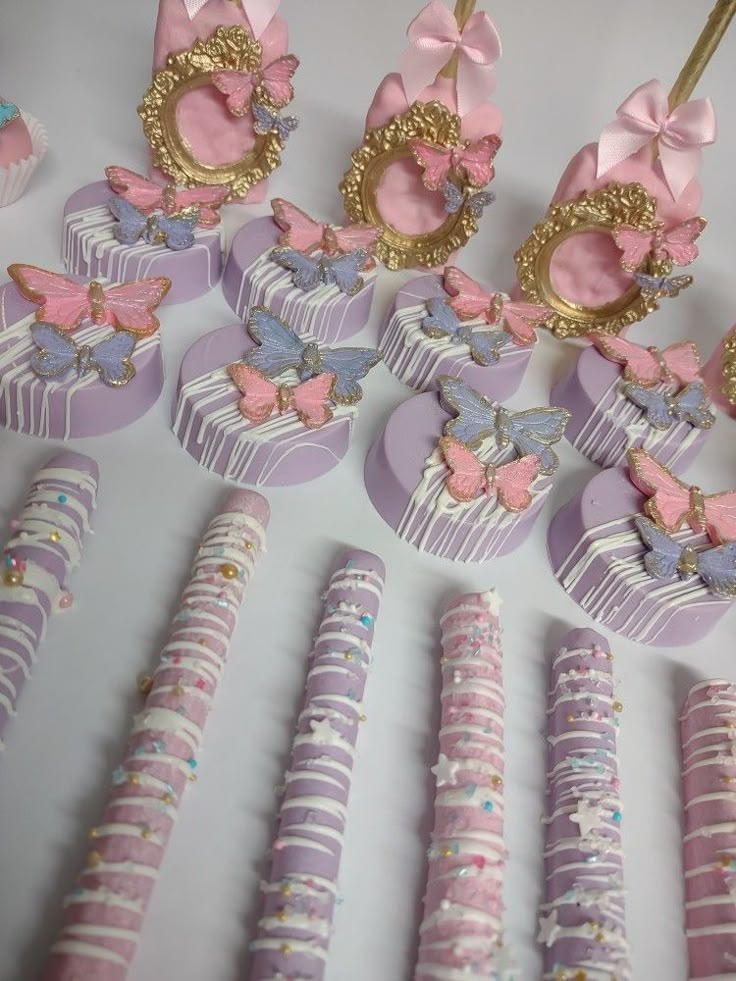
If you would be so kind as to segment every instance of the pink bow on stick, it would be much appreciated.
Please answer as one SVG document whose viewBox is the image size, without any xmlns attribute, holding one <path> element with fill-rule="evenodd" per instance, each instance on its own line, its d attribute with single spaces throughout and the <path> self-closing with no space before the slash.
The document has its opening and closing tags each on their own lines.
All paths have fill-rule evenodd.
<svg viewBox="0 0 736 981">
<path fill-rule="evenodd" d="M 472 15 L 461 32 L 454 14 L 439 0 L 432 0 L 410 24 L 406 34 L 410 44 L 402 56 L 401 75 L 408 103 L 412 103 L 423 90 L 435 81 L 439 73 L 450 60 L 454 53 L 458 52 L 457 94 L 458 114 L 463 117 L 490 95 L 494 86 L 494 66 L 501 55 L 501 40 L 493 23 L 486 13 L 478 12 Z"/>
<path fill-rule="evenodd" d="M 717 137 L 715 112 L 710 99 L 694 100 L 683 104 L 670 112 L 666 90 L 659 80 L 652 80 L 636 89 L 622 104 L 617 111 L 617 119 L 604 128 L 599 142 L 597 176 L 601 176 L 651 142 L 657 139 L 659 156 L 665 180 L 674 199 L 678 199 L 686 187 L 696 176 L 702 161 L 702 147 L 713 144 Z"/>
<path fill-rule="evenodd" d="M 264 32 L 277 12 L 280 0 L 240 0 L 255 38 L 259 38 Z M 191 21 L 203 8 L 209 0 L 183 0 Z"/>
</svg>

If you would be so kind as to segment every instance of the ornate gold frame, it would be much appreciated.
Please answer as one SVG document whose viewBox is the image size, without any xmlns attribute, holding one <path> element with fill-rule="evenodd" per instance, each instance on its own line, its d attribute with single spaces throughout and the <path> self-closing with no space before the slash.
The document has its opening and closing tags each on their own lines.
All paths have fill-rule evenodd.
<svg viewBox="0 0 736 981">
<path fill-rule="evenodd" d="M 551 266 L 554 253 L 570 237 L 585 232 L 613 233 L 619 226 L 626 225 L 644 232 L 654 231 L 657 226 L 657 203 L 639 183 L 623 184 L 613 183 L 599 191 L 581 195 L 578 199 L 551 206 L 544 220 L 534 228 L 531 235 L 515 254 L 518 280 L 526 300 L 550 307 L 555 313 L 544 324 L 559 338 L 583 336 L 594 330 L 616 336 L 621 330 L 658 309 L 658 294 L 642 291 L 636 282 L 618 299 L 602 307 L 585 307 L 559 295 L 553 284 Z M 667 276 L 672 270 L 671 259 L 650 260 L 642 271 L 656 277 Z"/>
<path fill-rule="evenodd" d="M 462 120 L 441 103 L 436 101 L 428 103 L 415 102 L 408 111 L 395 117 L 387 125 L 366 131 L 362 145 L 351 154 L 352 165 L 339 184 L 348 217 L 354 222 L 365 222 L 382 227 L 383 232 L 376 249 L 376 257 L 392 271 L 419 266 L 432 267 L 442 265 L 453 252 L 463 247 L 478 230 L 478 223 L 465 205 L 439 227 L 429 233 L 413 236 L 400 232 L 385 222 L 378 208 L 377 191 L 385 170 L 398 159 L 412 156 L 408 141 L 413 138 L 421 138 L 446 148 L 463 146 L 460 130 Z"/>
<path fill-rule="evenodd" d="M 153 151 L 153 163 L 177 183 L 184 186 L 210 185 L 219 184 L 230 188 L 227 200 L 244 197 L 252 187 L 269 176 L 280 164 L 284 143 L 276 131 L 256 137 L 255 146 L 242 159 L 226 165 L 212 166 L 197 160 L 178 128 L 176 110 L 179 99 L 192 90 L 212 84 L 212 72 L 223 69 L 254 71 L 261 67 L 262 47 L 242 26 L 225 27 L 220 26 L 207 41 L 197 41 L 191 49 L 169 56 L 165 68 L 156 73 L 137 111 L 143 122 L 144 133 Z"/>
<path fill-rule="evenodd" d="M 736 406 L 736 329 L 725 338 L 721 363 L 722 367 L 723 381 L 721 389 L 725 397 L 731 406 Z"/>
</svg>

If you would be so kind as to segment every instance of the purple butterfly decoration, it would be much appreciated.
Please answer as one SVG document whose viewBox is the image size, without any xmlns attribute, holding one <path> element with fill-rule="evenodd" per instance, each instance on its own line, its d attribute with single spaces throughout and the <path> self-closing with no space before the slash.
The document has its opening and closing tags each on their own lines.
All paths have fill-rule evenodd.
<svg viewBox="0 0 736 981">
<path fill-rule="evenodd" d="M 433 339 L 449 338 L 454 343 L 468 345 L 473 361 L 482 366 L 488 366 L 499 362 L 499 349 L 509 342 L 510 336 L 506 330 L 478 330 L 460 322 L 454 310 L 442 298 L 434 298 L 429 300 L 427 305 L 429 314 L 422 319 L 422 329 L 427 336 Z"/>
<path fill-rule="evenodd" d="M 513 412 L 487 398 L 458 378 L 451 376 L 441 376 L 439 380 L 442 402 L 457 416 L 445 425 L 445 434 L 454 437 L 467 446 L 476 446 L 485 439 L 495 437 L 497 445 L 503 449 L 511 443 L 519 456 L 537 455 L 540 459 L 540 474 L 552 475 L 559 467 L 559 458 L 550 447 L 561 439 L 571 416 L 566 409 L 554 407 L 540 407 L 518 412 Z"/>
<path fill-rule="evenodd" d="M 282 141 L 286 141 L 299 124 L 298 118 L 294 116 L 283 116 L 270 110 L 266 105 L 254 99 L 250 102 L 254 119 L 254 131 L 260 135 L 266 135 L 271 132 L 276 132 Z"/>
<path fill-rule="evenodd" d="M 722 598 L 736 598 L 736 542 L 697 551 L 691 546 L 681 544 L 647 518 L 640 516 L 634 520 L 643 542 L 651 550 L 644 558 L 645 567 L 653 578 L 667 580 L 679 578 L 684 582 L 698 575 L 712 594 Z"/>
<path fill-rule="evenodd" d="M 301 382 L 325 372 L 335 373 L 336 379 L 332 399 L 339 404 L 354 404 L 362 398 L 363 392 L 359 382 L 382 358 L 381 353 L 371 349 L 355 348 L 332 349 L 319 347 L 315 342 L 304 342 L 294 330 L 264 307 L 255 307 L 251 311 L 247 327 L 250 334 L 259 346 L 244 355 L 243 361 L 270 377 L 274 377 L 289 369 L 295 369 Z"/>
<path fill-rule="evenodd" d="M 634 277 L 644 296 L 659 297 L 665 296 L 670 297 L 677 297 L 681 291 L 689 287 L 693 281 L 693 277 L 682 275 L 670 278 L 665 276 L 657 277 L 642 273 L 635 273 Z"/>
<path fill-rule="evenodd" d="M 293 273 L 293 282 L 296 287 L 304 291 L 310 291 L 321 285 L 334 285 L 345 295 L 355 295 L 364 287 L 364 280 L 360 274 L 370 262 L 368 251 L 357 249 L 347 254 L 333 257 L 327 256 L 313 257 L 289 248 L 275 248 L 270 254 L 270 258 L 279 265 Z"/>
<path fill-rule="evenodd" d="M 114 231 L 117 239 L 123 244 L 132 245 L 142 238 L 149 244 L 154 245 L 162 244 L 175 251 L 187 250 L 195 243 L 194 232 L 199 220 L 199 209 L 195 207 L 186 209 L 170 217 L 163 214 L 145 215 L 129 202 L 120 197 L 111 197 L 108 203 L 109 209 L 117 221 Z"/>
<path fill-rule="evenodd" d="M 31 333 L 38 350 L 32 355 L 30 365 L 35 374 L 44 379 L 54 378 L 75 369 L 80 378 L 95 369 L 105 384 L 115 387 L 126 385 L 135 376 L 135 368 L 130 358 L 136 343 L 135 335 L 125 331 L 118 331 L 95 346 L 80 345 L 50 324 L 39 322 L 31 325 Z"/>
<path fill-rule="evenodd" d="M 647 421 L 656 429 L 664 431 L 669 430 L 676 422 L 686 422 L 699 429 L 709 429 L 715 424 L 715 416 L 711 410 L 705 386 L 698 381 L 688 385 L 677 395 L 653 391 L 635 384 L 626 384 L 623 389 L 625 396 L 645 411 Z"/>
<path fill-rule="evenodd" d="M 452 181 L 446 181 L 442 187 L 442 191 L 445 203 L 445 211 L 450 214 L 457 214 L 464 205 L 476 221 L 482 218 L 485 208 L 491 205 L 495 200 L 495 194 L 490 191 L 479 191 L 466 198 L 461 188 Z"/>
</svg>

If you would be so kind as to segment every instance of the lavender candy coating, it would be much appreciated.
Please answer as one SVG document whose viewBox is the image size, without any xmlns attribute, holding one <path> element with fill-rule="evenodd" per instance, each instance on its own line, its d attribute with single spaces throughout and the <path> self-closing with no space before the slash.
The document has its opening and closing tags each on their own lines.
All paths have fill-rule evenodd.
<svg viewBox="0 0 736 981">
<path fill-rule="evenodd" d="M 647 422 L 646 413 L 623 393 L 624 380 L 622 366 L 607 359 L 592 345 L 581 353 L 573 369 L 552 388 L 551 403 L 565 407 L 573 414 L 566 430 L 566 437 L 586 458 L 603 467 L 624 465 L 629 448 L 642 448 L 654 454 L 661 463 L 677 474 L 684 471 L 697 457 L 709 436 L 710 430 L 699 429 L 686 422 L 675 423 L 669 430 L 660 431 Z M 667 386 L 657 386 L 656 390 L 664 391 Z"/>
<path fill-rule="evenodd" d="M 270 260 L 270 251 L 278 245 L 283 233 L 271 217 L 263 217 L 249 222 L 235 234 L 223 277 L 223 293 L 232 310 L 246 322 L 253 306 L 264 306 L 291 325 L 301 336 L 307 334 L 319 343 L 332 344 L 353 336 L 365 326 L 369 319 L 377 274 L 376 269 L 362 273 L 365 286 L 354 296 L 343 294 L 335 285 L 321 286 L 308 292 L 293 286 L 292 273 Z"/>
<path fill-rule="evenodd" d="M 570 597 L 595 620 L 631 640 L 654 646 L 671 647 L 690 645 L 702 640 L 732 606 L 732 602 L 712 595 L 699 578 L 664 580 L 652 578 L 645 568 L 644 558 L 648 551 L 635 526 L 634 519 L 644 512 L 646 498 L 632 483 L 626 469 L 616 468 L 599 474 L 555 514 L 550 524 L 548 535 L 548 553 L 554 574 Z M 686 532 L 677 533 L 676 538 L 698 547 L 708 542 L 706 536 Z"/>
<path fill-rule="evenodd" d="M 545 949 L 545 980 L 563 977 L 610 978 L 629 981 L 631 974 L 625 928 L 625 903 L 621 833 L 622 810 L 619 794 L 616 709 L 610 649 L 606 639 L 589 628 L 569 631 L 552 661 L 548 715 L 548 771 L 545 864 L 546 901 L 541 908 L 538 939 Z"/>
<path fill-rule="evenodd" d="M 469 504 L 454 501 L 445 489 L 449 471 L 438 448 L 445 424 L 452 416 L 441 406 L 437 392 L 429 392 L 412 397 L 403 403 L 392 413 L 382 434 L 370 450 L 365 463 L 365 484 L 374 507 L 402 539 L 431 554 L 463 562 L 480 562 L 509 553 L 520 546 L 529 534 L 543 507 L 552 485 L 549 478 L 538 478 L 533 487 L 533 502 L 525 512 L 517 513 L 506 511 L 495 499 L 482 496 Z M 492 440 L 486 440 L 478 452 L 481 459 L 499 464 L 515 458 L 512 448 L 500 452 Z"/>
<path fill-rule="evenodd" d="M 137 374 L 123 387 L 111 387 L 102 382 L 94 370 L 80 378 L 73 370 L 55 379 L 41 379 L 30 368 L 30 359 L 37 350 L 30 331 L 38 306 L 23 297 L 15 282 L 0 287 L 0 426 L 25 434 L 62 440 L 103 435 L 126 427 L 144 415 L 157 401 L 163 386 L 164 374 L 159 331 L 137 341 L 131 359 Z M 72 334 L 76 343 L 95 345 L 112 333 L 112 327 L 95 325 L 88 322 Z M 69 277 L 83 282 L 85 277 Z"/>
<path fill-rule="evenodd" d="M 349 549 L 328 582 L 323 619 L 310 658 L 303 709 L 299 715 L 281 808 L 278 836 L 274 841 L 270 874 L 263 885 L 264 905 L 256 937 L 251 943 L 250 981 L 287 977 L 322 981 L 326 966 L 347 815 L 348 801 L 359 726 L 364 719 L 362 702 L 370 661 L 375 621 L 379 613 L 385 574 L 383 562 L 370 552 Z"/>
<path fill-rule="evenodd" d="M 496 365 L 482 366 L 474 362 L 467 345 L 454 343 L 447 338 L 431 339 L 422 328 L 422 320 L 428 314 L 427 301 L 436 298 L 449 299 L 439 275 L 425 275 L 413 279 L 398 291 L 379 331 L 379 345 L 384 357 L 384 363 L 397 378 L 418 392 L 435 389 L 437 377 L 444 375 L 457 376 L 480 392 L 502 401 L 515 393 L 521 384 L 534 348 L 515 345 L 511 340 L 499 350 L 500 358 Z"/>
<path fill-rule="evenodd" d="M 195 242 L 190 248 L 176 252 L 163 245 L 151 245 L 142 240 L 132 245 L 121 244 L 115 236 L 116 221 L 106 204 L 114 194 L 106 180 L 82 187 L 67 200 L 64 211 L 62 258 L 67 271 L 87 279 L 105 278 L 115 282 L 125 282 L 160 276 L 169 277 L 172 285 L 161 304 L 174 304 L 193 300 L 211 290 L 220 280 L 223 268 L 222 239 L 219 228 L 199 228 L 195 230 Z"/>
<path fill-rule="evenodd" d="M 43 639 L 50 615 L 72 602 L 65 594 L 66 576 L 80 564 L 83 535 L 90 530 L 89 519 L 95 508 L 99 474 L 97 464 L 89 457 L 71 452 L 61 452 L 51 457 L 35 476 L 13 534 L 5 546 L 0 571 L 0 749 L 4 732 L 25 683 L 30 678 L 37 651 Z M 16 570 L 15 561 L 22 569 L 23 583 L 9 585 L 5 578 Z"/>
<path fill-rule="evenodd" d="M 256 346 L 241 323 L 217 329 L 198 339 L 185 354 L 180 370 L 173 424 L 174 432 L 185 450 L 203 467 L 237 483 L 264 486 L 280 486 L 302 483 L 326 474 L 341 461 L 349 447 L 357 406 L 334 406 L 334 418 L 318 430 L 305 427 L 293 410 L 280 417 L 276 412 L 264 423 L 252 424 L 241 415 L 238 405 L 242 395 L 226 371 L 227 365 L 241 360 L 246 352 Z M 287 372 L 281 379 L 298 385 L 296 372 Z"/>
</svg>

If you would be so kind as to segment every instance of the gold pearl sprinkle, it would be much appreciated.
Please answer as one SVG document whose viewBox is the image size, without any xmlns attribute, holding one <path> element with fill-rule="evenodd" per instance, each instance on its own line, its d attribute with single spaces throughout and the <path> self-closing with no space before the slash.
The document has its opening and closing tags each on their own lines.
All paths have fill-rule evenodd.
<svg viewBox="0 0 736 981">
<path fill-rule="evenodd" d="M 245 549 L 247 550 L 251 550 L 255 547 L 254 546 L 252 542 L 248 540 L 244 540 L 243 544 Z"/>
<path fill-rule="evenodd" d="M 575 717 L 572 713 L 568 713 L 566 717 L 566 721 L 569 723 L 573 723 L 575 721 Z"/>
<path fill-rule="evenodd" d="M 733 729 L 736 728 L 736 721 L 732 720 L 730 720 L 725 722 L 725 727 L 729 729 Z"/>
<path fill-rule="evenodd" d="M 53 542 L 59 542 L 61 539 L 61 534 L 57 531 L 52 531 L 49 535 L 49 539 Z"/>
<path fill-rule="evenodd" d="M 22 572 L 13 569 L 5 571 L 3 579 L 4 585 L 8 587 L 13 587 L 22 585 L 24 580 Z"/>
<path fill-rule="evenodd" d="M 173 797 L 170 793 L 166 793 L 163 797 L 162 799 L 164 803 L 168 804 L 172 804 L 174 802 L 174 798 Z"/>
<path fill-rule="evenodd" d="M 288 944 L 281 944 L 280 950 L 283 955 L 288 956 L 292 953 L 292 947 Z"/>
<path fill-rule="evenodd" d="M 367 715 L 365 714 L 361 714 L 360 717 L 360 721 L 362 722 L 366 722 L 367 720 Z"/>
<path fill-rule="evenodd" d="M 731 785 L 736 784 L 736 777 L 732 776 L 725 776 L 721 779 L 728 785 Z"/>
<path fill-rule="evenodd" d="M 147 697 L 150 693 L 153 687 L 153 677 L 149 675 L 142 675 L 138 680 L 137 685 L 138 691 L 143 698 Z"/>
<path fill-rule="evenodd" d="M 288 885 L 283 885 L 280 890 L 282 895 L 287 896 L 287 897 L 292 895 L 292 890 L 290 886 Z"/>
<path fill-rule="evenodd" d="M 453 854 L 453 852 L 451 848 L 447 847 L 445 847 L 442 852 L 443 857 L 450 858 Z"/>
<path fill-rule="evenodd" d="M 153 836 L 153 832 L 147 828 L 141 829 L 141 837 L 146 840 L 150 840 Z"/>
<path fill-rule="evenodd" d="M 596 942 L 601 943 L 605 942 L 605 935 L 601 932 L 599 932 L 595 937 Z"/>
<path fill-rule="evenodd" d="M 573 981 L 587 981 L 587 973 L 582 970 L 578 970 L 574 976 Z M 611 658 L 612 660 L 612 655 Z"/>
<path fill-rule="evenodd" d="M 233 580 L 239 577 L 239 569 L 234 563 L 225 563 L 220 568 L 220 572 L 223 577 L 228 580 Z"/>
<path fill-rule="evenodd" d="M 89 851 L 87 858 L 87 864 L 91 867 L 96 867 L 100 865 L 103 860 L 101 854 L 97 851 Z"/>
<path fill-rule="evenodd" d="M 177 696 L 182 696 L 185 694 L 185 690 L 182 686 L 177 684 L 173 689 L 173 694 Z"/>
<path fill-rule="evenodd" d="M 731 857 L 727 855 L 721 855 L 718 860 L 720 865 L 725 868 L 729 867 L 731 863 Z"/>
<path fill-rule="evenodd" d="M 613 661 L 614 660 L 614 656 L 613 653 L 607 653 L 606 655 L 606 659 L 609 661 Z"/>
<path fill-rule="evenodd" d="M 352 660 L 352 654 L 348 652 L 344 654 L 344 659 L 347 660 Z"/>
<path fill-rule="evenodd" d="M 277 920 L 278 918 L 279 922 L 283 923 L 287 922 L 289 918 L 287 913 L 284 911 L 280 911 L 277 915 Z"/>
<path fill-rule="evenodd" d="M 491 784 L 495 787 L 499 787 L 503 785 L 503 778 L 497 775 L 496 775 L 491 778 Z"/>
<path fill-rule="evenodd" d="M 95 839 L 99 837 L 99 833 L 98 828 L 94 827 L 89 830 L 88 837 L 91 839 Z"/>
<path fill-rule="evenodd" d="M 618 713 L 622 712 L 624 708 L 623 703 L 619 701 L 614 701 L 613 704 L 613 710 Z"/>
<path fill-rule="evenodd" d="M 127 778 L 128 782 L 133 785 L 140 785 L 141 782 L 140 777 L 137 773 L 128 773 Z"/>
</svg>

